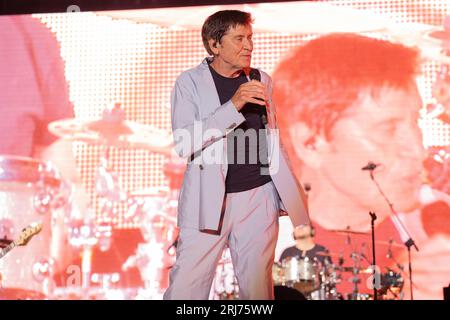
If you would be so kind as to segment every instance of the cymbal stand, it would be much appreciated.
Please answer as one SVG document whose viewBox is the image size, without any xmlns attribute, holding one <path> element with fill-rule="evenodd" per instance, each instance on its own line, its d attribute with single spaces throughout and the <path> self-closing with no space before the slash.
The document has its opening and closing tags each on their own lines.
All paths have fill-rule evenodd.
<svg viewBox="0 0 450 320">
<path fill-rule="evenodd" d="M 358 285 L 361 281 L 359 275 L 360 266 L 360 262 L 361 258 L 359 254 L 355 252 L 351 252 L 350 256 L 353 261 L 352 275 L 351 281 L 353 284 L 353 290 L 351 294 L 351 300 L 358 300 L 359 294 L 359 290 Z"/>
<path fill-rule="evenodd" d="M 410 292 L 410 299 L 414 301 L 413 294 L 413 289 L 412 266 L 411 251 L 411 247 L 414 247 L 418 252 L 419 250 L 417 246 L 406 228 L 400 219 L 397 212 L 395 211 L 393 203 L 387 198 L 374 176 L 374 172 L 375 166 L 370 172 L 370 177 L 376 186 L 380 194 L 384 199 L 388 205 L 390 209 L 391 213 L 391 219 L 401 238 L 408 251 L 408 266 L 409 270 Z"/>
<path fill-rule="evenodd" d="M 377 218 L 376 214 L 373 212 L 369 212 L 369 214 L 371 218 L 371 222 L 372 240 L 372 256 L 373 276 L 373 284 L 374 300 L 378 300 L 378 289 L 376 285 L 376 281 L 377 275 L 376 276 L 377 270 L 376 265 L 376 261 L 375 240 L 375 221 Z"/>
</svg>

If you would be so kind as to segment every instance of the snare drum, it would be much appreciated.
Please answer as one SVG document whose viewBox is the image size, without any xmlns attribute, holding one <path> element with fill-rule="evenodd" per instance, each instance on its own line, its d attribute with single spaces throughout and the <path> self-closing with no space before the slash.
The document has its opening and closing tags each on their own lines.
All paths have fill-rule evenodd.
<svg viewBox="0 0 450 320">
<path fill-rule="evenodd" d="M 284 282 L 289 285 L 295 288 L 304 294 L 307 294 L 315 290 L 319 287 L 320 283 L 320 267 L 317 261 L 310 259 L 306 257 L 302 259 L 298 259 L 294 257 L 283 259 L 282 263 L 282 267 L 284 272 Z"/>
<path fill-rule="evenodd" d="M 0 271 L 2 275 L 1 287 L 10 288 L 10 292 L 21 292 L 19 299 L 27 298 L 24 292 L 29 291 L 31 298 L 38 296 L 35 292 L 48 294 L 48 290 L 44 287 L 49 283 L 45 281 L 41 274 L 35 274 L 40 272 L 36 266 L 37 261 L 42 265 L 43 260 L 51 261 L 52 215 L 56 207 L 63 206 L 61 194 L 62 180 L 56 170 L 51 164 L 30 158 L 14 156 L 0 156 L 0 239 L 17 240 L 22 230 L 33 222 L 40 222 L 43 230 L 37 235 L 25 246 L 15 248 L 0 259 Z"/>
</svg>

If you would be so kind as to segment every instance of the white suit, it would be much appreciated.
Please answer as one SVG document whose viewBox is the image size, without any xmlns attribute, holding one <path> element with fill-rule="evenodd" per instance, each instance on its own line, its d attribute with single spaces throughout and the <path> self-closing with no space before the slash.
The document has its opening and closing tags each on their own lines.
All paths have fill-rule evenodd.
<svg viewBox="0 0 450 320">
<path fill-rule="evenodd" d="M 177 79 L 171 95 L 172 113 L 172 125 L 177 152 L 181 157 L 189 159 L 178 203 L 178 225 L 181 229 L 179 243 L 177 250 L 177 261 L 171 272 L 171 285 L 165 295 L 166 299 L 207 299 L 217 261 L 224 246 L 229 244 L 241 292 L 241 298 L 256 299 L 269 299 L 274 297 L 271 291 L 271 269 L 278 230 L 278 213 L 282 211 L 287 212 L 294 226 L 309 223 L 305 193 L 290 168 L 284 150 L 280 147 L 274 108 L 271 99 L 272 86 L 270 77 L 261 70 L 261 81 L 265 86 L 269 99 L 267 104 L 268 124 L 266 128 L 270 173 L 273 182 L 251 190 L 237 193 L 225 194 L 225 181 L 228 167 L 227 160 L 227 142 L 226 135 L 231 132 L 246 119 L 236 108 L 230 100 L 222 106 L 206 59 L 198 66 L 184 72 Z M 213 163 L 207 158 L 213 148 L 215 159 L 221 159 Z M 253 216 L 246 216 L 245 210 L 254 210 Z M 262 236 L 265 240 L 259 241 Z"/>
</svg>

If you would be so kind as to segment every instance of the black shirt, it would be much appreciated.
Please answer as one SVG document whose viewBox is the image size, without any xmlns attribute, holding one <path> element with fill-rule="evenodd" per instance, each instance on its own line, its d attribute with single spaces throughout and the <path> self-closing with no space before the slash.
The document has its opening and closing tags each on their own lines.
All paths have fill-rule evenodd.
<svg viewBox="0 0 450 320">
<path fill-rule="evenodd" d="M 235 128 L 233 132 L 228 134 L 227 139 L 228 153 L 227 151 L 228 167 L 226 182 L 226 193 L 240 192 L 252 189 L 263 185 L 272 180 L 269 174 L 261 174 L 261 170 L 267 170 L 267 144 L 264 127 L 260 115 L 261 107 L 255 104 L 247 103 L 240 111 L 246 119 L 242 124 Z M 228 78 L 219 74 L 209 65 L 219 97 L 221 105 L 230 100 L 238 89 L 240 85 L 248 81 L 244 71 L 237 78 Z M 250 138 L 243 136 L 247 134 Z M 251 129 L 255 130 L 253 132 L 249 131 Z M 241 143 L 245 140 L 245 144 Z"/>
<path fill-rule="evenodd" d="M 323 246 L 316 244 L 312 249 L 305 251 L 300 250 L 295 246 L 289 247 L 284 250 L 281 255 L 279 260 L 280 262 L 287 258 L 294 257 L 298 259 L 303 259 L 301 258 L 307 257 L 310 259 L 317 258 L 318 261 L 323 264 L 324 264 L 326 259 L 328 261 L 327 262 L 331 263 L 331 259 L 329 256 L 321 255 L 316 254 L 319 253 L 328 253 L 329 251 Z"/>
</svg>

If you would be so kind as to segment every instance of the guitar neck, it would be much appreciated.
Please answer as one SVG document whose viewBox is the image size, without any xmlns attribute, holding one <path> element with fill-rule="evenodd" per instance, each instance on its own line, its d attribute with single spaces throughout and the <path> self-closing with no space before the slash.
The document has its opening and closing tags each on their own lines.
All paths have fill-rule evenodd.
<svg viewBox="0 0 450 320">
<path fill-rule="evenodd" d="M 14 240 L 13 242 L 12 242 L 6 247 L 2 249 L 1 248 L 0 255 L 0 259 L 4 256 L 16 246 L 16 244 Z"/>
</svg>

